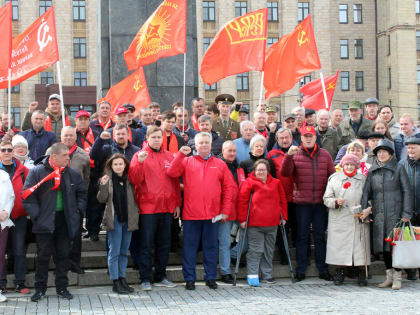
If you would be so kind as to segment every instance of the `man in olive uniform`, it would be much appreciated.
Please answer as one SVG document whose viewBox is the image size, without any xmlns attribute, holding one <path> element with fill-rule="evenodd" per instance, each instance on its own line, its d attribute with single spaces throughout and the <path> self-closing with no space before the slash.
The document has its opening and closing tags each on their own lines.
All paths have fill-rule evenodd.
<svg viewBox="0 0 420 315">
<path fill-rule="evenodd" d="M 339 147 L 345 145 L 351 142 L 355 139 L 357 134 L 363 131 L 370 131 L 373 122 L 362 115 L 362 104 L 358 101 L 353 101 L 349 106 L 349 117 L 342 121 L 338 128 L 338 134 L 340 138 Z"/>
<path fill-rule="evenodd" d="M 228 140 L 232 140 L 236 139 L 240 137 L 240 127 L 238 122 L 230 118 L 230 114 L 232 105 L 235 101 L 235 99 L 232 95 L 226 94 L 221 94 L 216 97 L 215 101 L 217 105 L 220 112 L 219 118 L 213 121 L 212 125 L 213 125 L 212 131 L 216 132 L 220 137 L 224 139 L 224 141 Z"/>
</svg>

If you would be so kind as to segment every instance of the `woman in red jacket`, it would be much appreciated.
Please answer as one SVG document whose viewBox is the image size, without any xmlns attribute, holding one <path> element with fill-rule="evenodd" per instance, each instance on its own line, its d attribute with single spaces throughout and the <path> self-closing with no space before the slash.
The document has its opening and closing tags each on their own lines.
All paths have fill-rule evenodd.
<svg viewBox="0 0 420 315">
<path fill-rule="evenodd" d="M 272 262 L 277 232 L 278 225 L 286 222 L 281 222 L 281 214 L 284 220 L 287 220 L 287 200 L 281 182 L 270 175 L 270 168 L 269 163 L 265 160 L 257 160 L 254 165 L 254 170 L 240 188 L 238 208 L 238 220 L 243 228 L 245 228 L 247 212 L 249 203 L 251 202 L 248 224 L 248 242 L 249 246 L 247 254 L 247 277 L 249 285 L 254 286 L 259 286 L 259 269 L 261 269 L 262 278 L 262 282 L 269 283 L 275 283 L 272 274 Z M 250 202 L 251 192 L 253 192 L 252 199 Z"/>
</svg>

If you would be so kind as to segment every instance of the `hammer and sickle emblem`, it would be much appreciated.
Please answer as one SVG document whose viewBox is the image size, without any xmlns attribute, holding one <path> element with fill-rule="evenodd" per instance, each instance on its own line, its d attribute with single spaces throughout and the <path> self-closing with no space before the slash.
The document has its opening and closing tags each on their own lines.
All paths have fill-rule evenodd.
<svg viewBox="0 0 420 315">
<path fill-rule="evenodd" d="M 327 90 L 334 89 L 335 89 L 336 85 L 332 82 L 330 82 L 328 87 Z"/>
<path fill-rule="evenodd" d="M 135 84 L 133 86 L 134 89 L 137 93 L 143 86 L 141 84 L 139 79 L 137 77 Z"/>
<path fill-rule="evenodd" d="M 301 46 L 310 40 L 306 37 L 305 39 L 306 32 L 302 30 L 303 31 L 299 32 L 298 38 L 298 42 L 299 46 Z"/>
<path fill-rule="evenodd" d="M 52 36 L 48 35 L 48 33 L 50 29 L 46 22 L 45 22 L 43 18 L 42 23 L 39 28 L 37 34 L 37 42 L 39 46 L 40 52 L 47 46 L 49 42 L 53 40 Z M 42 31 L 42 35 L 41 37 L 41 33 Z"/>
</svg>

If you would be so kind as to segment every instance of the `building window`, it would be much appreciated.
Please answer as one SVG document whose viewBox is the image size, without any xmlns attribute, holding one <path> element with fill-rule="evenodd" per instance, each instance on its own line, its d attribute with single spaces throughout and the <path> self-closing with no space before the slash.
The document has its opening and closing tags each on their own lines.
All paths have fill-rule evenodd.
<svg viewBox="0 0 420 315">
<path fill-rule="evenodd" d="M 416 0 L 415 4 L 415 8 L 416 14 L 420 14 L 420 0 Z"/>
<path fill-rule="evenodd" d="M 217 83 L 215 83 L 211 85 L 205 84 L 204 89 L 207 91 L 216 91 L 217 89 Z"/>
<path fill-rule="evenodd" d="M 363 59 L 363 39 L 355 39 L 354 42 L 354 53 L 355 59 Z"/>
<path fill-rule="evenodd" d="M 354 4 L 353 7 L 354 18 L 353 21 L 356 24 L 361 24 L 362 22 L 362 4 Z"/>
<path fill-rule="evenodd" d="M 268 37 L 267 40 L 267 48 L 268 48 L 273 44 L 277 42 L 278 42 L 278 38 L 276 37 Z"/>
<path fill-rule="evenodd" d="M 341 106 L 341 108 L 343 112 L 344 117 L 348 117 L 349 115 L 348 103 L 343 103 Z"/>
<path fill-rule="evenodd" d="M 85 21 L 86 19 L 86 11 L 85 0 L 80 0 L 76 1 L 73 1 L 73 20 L 76 21 Z"/>
<path fill-rule="evenodd" d="M 341 39 L 340 42 L 340 58 L 343 59 L 347 59 L 349 58 L 349 54 L 348 41 L 347 39 Z"/>
<path fill-rule="evenodd" d="M 391 89 L 392 85 L 392 74 L 391 67 L 389 67 L 388 70 L 388 89 Z M 419 65 L 417 65 L 417 80 L 419 84 Z"/>
<path fill-rule="evenodd" d="M 41 72 L 40 76 L 41 78 L 41 84 L 45 84 L 43 85 L 50 84 L 54 84 L 54 76 L 53 72 Z"/>
<path fill-rule="evenodd" d="M 73 39 L 74 54 L 74 58 L 86 58 L 86 38 L 80 37 L 81 38 L 77 37 Z"/>
<path fill-rule="evenodd" d="M 339 7 L 339 23 L 346 24 L 348 23 L 348 5 L 346 4 L 340 4 Z"/>
<path fill-rule="evenodd" d="M 416 50 L 419 51 L 420 51 L 420 31 L 416 31 Z"/>
<path fill-rule="evenodd" d="M 203 21 L 215 21 L 215 2 L 213 1 L 203 1 Z"/>
<path fill-rule="evenodd" d="M 247 73 L 244 73 L 237 75 L 237 90 L 240 91 L 248 91 L 249 89 L 249 74 Z"/>
<path fill-rule="evenodd" d="M 273 22 L 277 22 L 278 20 L 278 2 L 276 1 L 269 1 L 268 3 L 267 1 L 268 15 L 268 21 Z"/>
<path fill-rule="evenodd" d="M 389 33 L 387 36 L 387 55 L 390 56 L 391 54 L 391 38 Z M 417 40 L 417 39 L 416 37 L 416 42 Z M 417 36 L 417 32 L 416 35 Z"/>
<path fill-rule="evenodd" d="M 39 14 L 40 16 L 44 14 L 51 6 L 52 5 L 52 1 L 44 1 L 40 0 L 39 3 Z"/>
<path fill-rule="evenodd" d="M 87 72 L 75 72 L 74 75 L 74 86 L 87 86 Z"/>
<path fill-rule="evenodd" d="M 247 1 L 235 1 L 235 17 L 238 17 L 243 15 L 247 13 Z"/>
<path fill-rule="evenodd" d="M 18 21 L 19 19 L 19 5 L 18 0 L 12 0 L 12 20 L 14 21 Z M 11 0 L 6 0 L 6 3 L 9 3 L 10 1 Z"/>
<path fill-rule="evenodd" d="M 304 85 L 310 82 L 311 80 L 311 75 L 306 75 L 305 77 L 304 75 L 303 81 L 303 85 Z"/>
<path fill-rule="evenodd" d="M 417 84 L 420 84 L 420 65 L 417 65 Z"/>
<path fill-rule="evenodd" d="M 355 81 L 356 91 L 363 91 L 364 89 L 364 75 L 363 71 L 356 71 L 355 74 Z"/>
<path fill-rule="evenodd" d="M 309 2 L 298 2 L 298 22 L 300 22 L 304 19 L 306 18 L 306 17 L 309 13 Z"/>
<path fill-rule="evenodd" d="M 16 85 L 11 87 L 11 93 L 20 93 L 20 84 L 18 84 Z"/>
<path fill-rule="evenodd" d="M 203 40 L 203 48 L 204 52 L 206 51 L 211 43 L 212 39 L 211 37 L 204 37 Z"/>
<path fill-rule="evenodd" d="M 21 118 L 20 107 L 11 107 L 11 113 L 13 124 L 15 127 L 20 128 L 21 124 Z"/>
<path fill-rule="evenodd" d="M 341 90 L 344 91 L 348 91 L 350 90 L 349 79 L 349 72 L 347 71 L 342 71 L 341 74 Z"/>
</svg>

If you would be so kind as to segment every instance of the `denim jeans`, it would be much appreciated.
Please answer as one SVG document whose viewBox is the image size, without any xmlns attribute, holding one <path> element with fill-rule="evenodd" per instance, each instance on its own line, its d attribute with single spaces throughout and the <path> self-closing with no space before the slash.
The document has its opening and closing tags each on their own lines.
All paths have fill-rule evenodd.
<svg viewBox="0 0 420 315">
<path fill-rule="evenodd" d="M 231 260 L 230 254 L 231 236 L 231 230 L 233 225 L 233 221 L 228 221 L 225 223 L 219 223 L 219 233 L 218 237 L 219 243 L 219 266 L 221 275 L 226 275 L 231 274 L 230 266 Z"/>
<path fill-rule="evenodd" d="M 233 259 L 237 259 L 239 248 L 240 250 L 241 242 L 242 238 L 244 237 L 243 241 L 244 242 L 243 245 L 241 256 L 248 251 L 248 236 L 247 234 L 244 236 L 243 235 L 244 230 L 241 228 L 239 228 L 238 233 L 240 233 L 240 238 L 236 245 L 231 249 L 231 258 Z M 235 224 L 239 225 L 240 224 L 236 221 L 235 220 Z"/>
<path fill-rule="evenodd" d="M 114 220 L 114 229 L 107 232 L 107 238 L 109 250 L 108 253 L 108 264 L 110 279 L 112 280 L 116 280 L 120 278 L 125 278 L 128 259 L 128 250 L 130 245 L 132 232 L 127 231 L 127 223 L 120 223 L 115 215 Z"/>
</svg>

